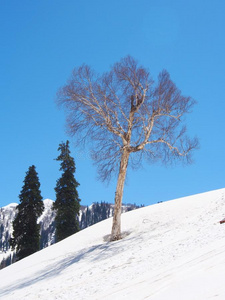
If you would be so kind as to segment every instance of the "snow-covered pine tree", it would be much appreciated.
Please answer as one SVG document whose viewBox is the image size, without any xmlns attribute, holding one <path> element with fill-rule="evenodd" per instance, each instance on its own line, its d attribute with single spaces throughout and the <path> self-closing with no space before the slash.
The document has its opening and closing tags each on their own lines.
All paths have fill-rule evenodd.
<svg viewBox="0 0 225 300">
<path fill-rule="evenodd" d="M 18 213 L 13 223 L 13 236 L 10 240 L 10 246 L 14 249 L 16 249 L 16 259 L 19 260 L 25 257 L 34 253 L 40 249 L 40 227 L 37 223 L 37 219 L 42 213 L 44 209 L 44 206 L 41 195 L 39 178 L 34 165 L 32 165 L 26 173 L 23 186 L 20 195 L 19 194 L 20 203 L 17 207 Z"/>
<path fill-rule="evenodd" d="M 70 155 L 69 144 L 69 140 L 65 143 L 61 143 L 59 146 L 58 151 L 60 151 L 60 155 L 56 159 L 57 161 L 61 161 L 61 166 L 59 170 L 63 172 L 61 176 L 57 181 L 55 190 L 56 194 L 56 200 L 54 203 L 53 207 L 56 211 L 56 220 L 55 218 L 56 226 L 56 241 L 59 241 L 79 231 L 79 225 L 78 218 L 80 207 L 80 201 L 78 193 L 77 188 L 79 184 L 74 177 L 75 169 L 76 171 L 74 159 Z"/>
</svg>

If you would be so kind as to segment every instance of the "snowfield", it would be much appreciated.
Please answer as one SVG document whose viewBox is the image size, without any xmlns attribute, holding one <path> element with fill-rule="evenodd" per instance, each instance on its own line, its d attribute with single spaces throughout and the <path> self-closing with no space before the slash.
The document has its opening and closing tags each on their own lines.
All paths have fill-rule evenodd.
<svg viewBox="0 0 225 300">
<path fill-rule="evenodd" d="M 225 188 L 214 191 L 178 199 L 145 207 L 122 215 L 122 226 L 124 238 L 116 242 L 109 242 L 112 219 L 108 219 L 90 227 L 60 242 L 42 250 L 0 271 L 0 299 L 8 300 L 37 299 L 49 300 L 58 299 L 97 299 L 116 299 L 187 300 L 225 299 L 225 225 L 218 222 L 225 217 Z"/>
</svg>

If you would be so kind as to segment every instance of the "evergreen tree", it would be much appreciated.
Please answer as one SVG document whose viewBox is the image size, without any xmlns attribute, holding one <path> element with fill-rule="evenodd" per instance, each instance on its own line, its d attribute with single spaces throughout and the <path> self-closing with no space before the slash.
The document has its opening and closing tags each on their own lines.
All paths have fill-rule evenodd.
<svg viewBox="0 0 225 300">
<path fill-rule="evenodd" d="M 54 203 L 53 207 L 56 211 L 56 220 L 55 218 L 56 226 L 56 241 L 59 241 L 79 231 L 79 225 L 78 218 L 80 207 L 80 201 L 77 190 L 79 183 L 75 180 L 74 175 L 76 169 L 74 159 L 70 155 L 69 144 L 69 140 L 65 143 L 60 143 L 58 150 L 60 153 L 56 160 L 61 162 L 61 166 L 59 170 L 63 172 L 60 179 L 57 180 L 55 191 L 56 191 L 56 200 Z"/>
<path fill-rule="evenodd" d="M 20 203 L 17 207 L 18 213 L 13 223 L 13 238 L 10 239 L 10 246 L 14 249 L 16 249 L 16 259 L 19 260 L 39 250 L 40 248 L 39 241 L 40 243 L 40 227 L 37 223 L 37 219 L 42 213 L 44 209 L 44 205 L 42 201 L 42 196 L 41 196 L 39 179 L 34 165 L 32 165 L 26 174 L 23 187 L 19 196 Z"/>
<path fill-rule="evenodd" d="M 107 213 L 106 206 L 105 202 L 101 202 L 101 219 L 103 220 L 107 219 Z"/>
</svg>

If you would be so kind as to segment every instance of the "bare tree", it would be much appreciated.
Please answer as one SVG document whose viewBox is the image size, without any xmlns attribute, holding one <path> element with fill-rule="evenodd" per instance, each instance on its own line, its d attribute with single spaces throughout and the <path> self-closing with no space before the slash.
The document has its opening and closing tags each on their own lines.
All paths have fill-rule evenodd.
<svg viewBox="0 0 225 300">
<path fill-rule="evenodd" d="M 197 138 L 189 139 L 186 135 L 186 127 L 181 125 L 184 114 L 188 113 L 195 102 L 191 97 L 185 97 L 171 80 L 168 72 L 164 70 L 159 74 L 157 84 L 152 80 L 148 71 L 137 63 L 132 57 L 128 56 L 112 66 L 110 71 L 101 75 L 96 74 L 89 66 L 85 65 L 75 69 L 69 81 L 58 93 L 58 101 L 65 106 L 69 113 L 67 118 L 69 131 L 76 139 L 79 144 L 87 140 L 91 141 L 92 151 L 92 156 L 98 167 L 98 172 L 102 180 L 109 180 L 114 172 L 118 174 L 118 178 L 115 196 L 115 206 L 111 236 L 111 240 L 117 240 L 121 238 L 121 207 L 128 162 L 134 167 L 138 167 L 141 163 L 143 157 L 151 162 L 160 160 L 165 163 L 180 159 L 190 162 L 192 150 L 198 147 L 198 142 Z"/>
</svg>

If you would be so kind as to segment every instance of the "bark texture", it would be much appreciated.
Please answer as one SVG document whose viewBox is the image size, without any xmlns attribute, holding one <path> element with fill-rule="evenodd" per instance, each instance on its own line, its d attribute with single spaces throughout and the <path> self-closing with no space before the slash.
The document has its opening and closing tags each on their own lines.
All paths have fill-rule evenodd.
<svg viewBox="0 0 225 300">
<path fill-rule="evenodd" d="M 126 178 L 127 169 L 129 157 L 129 152 L 128 152 L 124 150 L 124 151 L 121 158 L 119 173 L 118 178 L 116 191 L 115 196 L 115 205 L 114 209 L 113 222 L 111 234 L 111 240 L 113 241 L 121 239 L 121 210 L 123 194 L 125 180 Z"/>
</svg>

